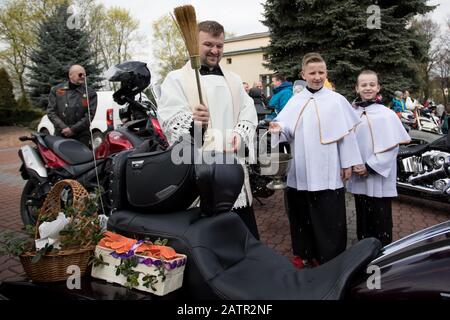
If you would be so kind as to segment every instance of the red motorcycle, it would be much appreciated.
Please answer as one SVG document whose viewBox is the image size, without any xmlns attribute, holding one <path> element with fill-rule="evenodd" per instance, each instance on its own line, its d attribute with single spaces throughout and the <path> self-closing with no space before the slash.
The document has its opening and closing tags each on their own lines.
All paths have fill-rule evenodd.
<svg viewBox="0 0 450 320">
<path fill-rule="evenodd" d="M 149 101 L 143 101 L 141 97 L 135 101 L 135 96 L 141 93 L 150 83 L 150 73 L 145 63 L 134 61 L 129 61 L 113 67 L 108 72 L 110 81 L 121 81 L 121 87 L 113 96 L 115 101 L 121 105 L 126 105 L 120 112 L 120 117 L 125 123 L 121 128 L 107 133 L 103 141 L 95 150 L 91 150 L 77 140 L 37 133 L 33 133 L 30 137 L 25 136 L 18 138 L 22 141 L 33 141 L 35 146 L 26 145 L 20 148 L 19 155 L 22 162 L 20 169 L 22 178 L 27 181 L 23 190 L 20 203 L 20 210 L 22 219 L 25 225 L 34 225 L 38 211 L 51 188 L 57 181 L 65 179 L 74 179 L 81 183 L 88 191 L 93 192 L 97 187 L 102 186 L 104 190 L 108 190 L 109 175 L 111 171 L 110 167 L 113 156 L 125 150 L 134 149 L 144 144 L 153 143 L 153 148 L 166 149 L 168 145 L 157 120 L 156 107 Z M 103 204 L 105 213 L 110 213 L 108 194 L 105 191 Z"/>
</svg>

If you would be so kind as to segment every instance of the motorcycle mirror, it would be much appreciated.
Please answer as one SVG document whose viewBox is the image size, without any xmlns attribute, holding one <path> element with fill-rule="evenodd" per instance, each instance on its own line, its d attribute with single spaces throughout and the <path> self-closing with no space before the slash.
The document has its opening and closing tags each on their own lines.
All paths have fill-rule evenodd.
<svg viewBox="0 0 450 320">
<path fill-rule="evenodd" d="M 152 85 L 151 88 L 151 90 L 155 98 L 156 99 L 158 100 L 160 98 L 161 94 L 161 86 L 159 85 Z"/>
</svg>

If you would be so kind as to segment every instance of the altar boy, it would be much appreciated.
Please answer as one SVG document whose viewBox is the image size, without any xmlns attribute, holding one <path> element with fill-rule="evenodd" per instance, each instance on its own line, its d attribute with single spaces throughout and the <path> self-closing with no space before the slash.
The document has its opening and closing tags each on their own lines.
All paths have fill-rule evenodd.
<svg viewBox="0 0 450 320">
<path fill-rule="evenodd" d="M 290 143 L 293 157 L 288 174 L 287 181 L 288 187 L 285 193 L 285 201 L 290 224 L 293 252 L 295 256 L 294 264 L 299 267 L 323 263 L 335 257 L 346 249 L 347 236 L 344 182 L 349 179 L 352 173 L 352 166 L 363 164 L 353 130 L 359 121 L 352 107 L 342 95 L 323 87 L 328 75 L 325 60 L 317 53 L 309 53 L 303 57 L 301 74 L 307 83 L 306 89 L 293 97 L 270 125 L 271 133 L 281 132 L 280 136 L 273 133 L 273 144 L 286 141 Z"/>
<path fill-rule="evenodd" d="M 396 182 L 397 173 L 396 168 L 396 159 L 400 143 L 408 143 L 410 138 L 396 114 L 376 100 L 380 87 L 377 74 L 373 71 L 367 70 L 360 73 L 357 80 L 356 90 L 360 97 L 353 103 L 361 122 L 356 128 L 355 132 L 362 157 L 364 165 L 354 167 L 354 173 L 347 186 L 349 192 L 354 193 L 357 221 L 357 235 L 359 240 L 369 237 L 377 237 L 385 246 L 392 241 L 392 210 L 391 205 L 392 197 L 397 197 Z"/>
</svg>

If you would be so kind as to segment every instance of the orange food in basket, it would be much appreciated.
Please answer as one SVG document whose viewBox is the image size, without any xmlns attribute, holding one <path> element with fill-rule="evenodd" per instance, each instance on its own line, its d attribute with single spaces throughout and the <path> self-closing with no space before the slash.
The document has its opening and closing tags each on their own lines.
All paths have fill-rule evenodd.
<svg viewBox="0 0 450 320">
<path fill-rule="evenodd" d="M 98 245 L 102 247 L 108 248 L 113 250 L 120 254 L 128 252 L 137 242 L 137 240 L 131 239 L 108 231 L 104 233 L 105 237 L 101 239 Z"/>
<path fill-rule="evenodd" d="M 138 253 L 156 258 L 163 258 L 166 260 L 170 260 L 178 257 L 178 255 L 174 249 L 170 247 L 157 245 L 147 244 L 149 243 L 145 243 L 141 245 L 136 249 L 136 253 Z"/>
<path fill-rule="evenodd" d="M 112 232 L 108 231 L 104 233 L 104 238 L 101 239 L 98 244 L 101 247 L 108 248 L 120 254 L 128 252 L 137 242 L 137 240 L 128 238 Z M 143 255 L 160 259 L 169 260 L 175 259 L 179 256 L 173 248 L 167 246 L 155 245 L 151 243 L 142 243 L 135 251 L 135 253 Z"/>
</svg>

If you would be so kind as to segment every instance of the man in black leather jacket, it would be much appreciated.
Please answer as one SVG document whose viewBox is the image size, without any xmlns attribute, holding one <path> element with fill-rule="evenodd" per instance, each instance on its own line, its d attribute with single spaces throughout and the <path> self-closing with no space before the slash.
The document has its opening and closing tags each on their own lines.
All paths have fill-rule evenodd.
<svg viewBox="0 0 450 320">
<path fill-rule="evenodd" d="M 68 75 L 69 81 L 60 84 L 51 88 L 47 112 L 49 120 L 54 124 L 55 130 L 55 135 L 76 139 L 88 146 L 90 145 L 90 131 L 89 133 L 90 123 L 94 117 L 97 104 L 97 95 L 95 91 L 88 87 L 86 91 L 85 82 L 86 73 L 83 67 L 79 65 L 72 65 L 69 69 Z M 90 112 L 90 120 L 88 115 L 88 109 Z"/>
</svg>

